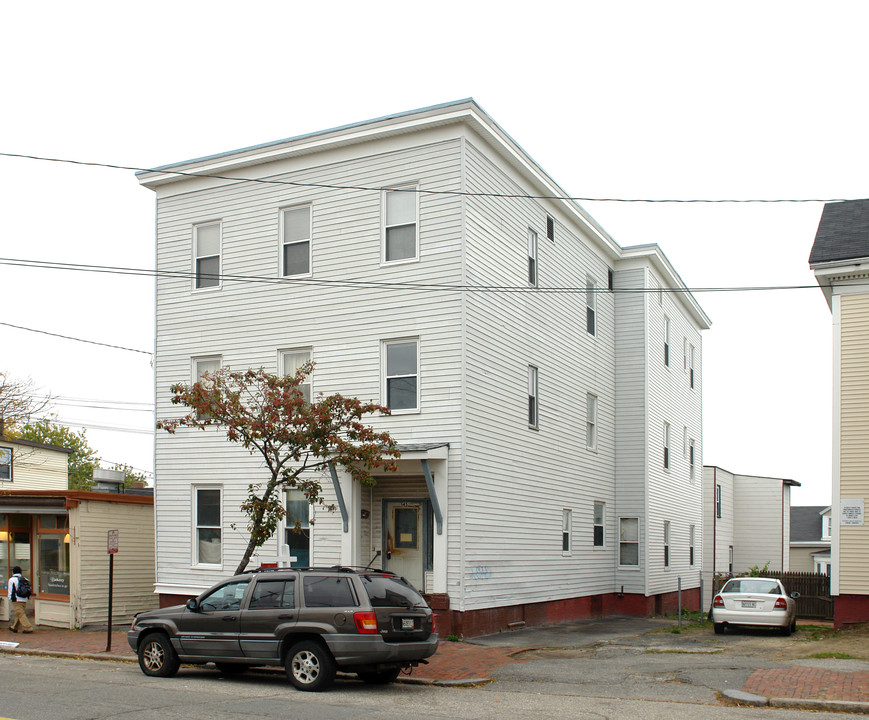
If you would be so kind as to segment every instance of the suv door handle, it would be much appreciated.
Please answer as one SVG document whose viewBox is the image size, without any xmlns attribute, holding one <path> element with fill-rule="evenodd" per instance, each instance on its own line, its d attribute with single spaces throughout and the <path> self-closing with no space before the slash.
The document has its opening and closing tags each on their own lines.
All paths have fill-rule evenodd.
<svg viewBox="0 0 869 720">
<path fill-rule="evenodd" d="M 223 616 L 222 621 L 226 622 L 230 622 L 237 621 L 238 620 L 237 616 Z"/>
<path fill-rule="evenodd" d="M 282 620 L 291 619 L 292 619 L 296 616 L 293 614 L 280 614 L 282 615 L 278 615 L 278 619 Z"/>
</svg>

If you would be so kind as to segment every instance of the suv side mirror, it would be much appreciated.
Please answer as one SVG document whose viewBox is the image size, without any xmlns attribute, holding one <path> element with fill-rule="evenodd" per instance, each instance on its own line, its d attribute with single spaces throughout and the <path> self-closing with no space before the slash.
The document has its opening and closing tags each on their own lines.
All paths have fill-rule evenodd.
<svg viewBox="0 0 869 720">
<path fill-rule="evenodd" d="M 195 612 L 199 611 L 199 605 L 197 599 L 191 598 L 186 602 L 186 606 L 188 610 Z"/>
<path fill-rule="evenodd" d="M 793 592 L 789 595 L 792 599 L 796 599 L 800 597 L 800 593 L 798 592 Z"/>
</svg>

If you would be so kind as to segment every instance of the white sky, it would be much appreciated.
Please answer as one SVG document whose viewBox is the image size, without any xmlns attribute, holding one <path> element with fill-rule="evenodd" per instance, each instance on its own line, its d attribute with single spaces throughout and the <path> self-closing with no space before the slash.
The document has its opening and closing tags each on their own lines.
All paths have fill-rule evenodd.
<svg viewBox="0 0 869 720">
<path fill-rule="evenodd" d="M 0 33 L 0 152 L 150 167 L 472 96 L 572 196 L 633 198 L 856 198 L 869 196 L 866 81 L 869 4 L 861 2 L 538 2 L 522 8 L 499 2 L 252 2 L 6 3 Z M 831 468 L 831 316 L 819 288 L 786 291 L 697 293 L 697 299 L 714 323 L 704 337 L 704 462 L 742 473 L 792 478 L 802 483 L 793 504 L 829 504 Z M 0 257 L 145 269 L 153 267 L 154 198 L 130 172 L 0 157 Z M 662 205 L 586 202 L 584 206 L 622 246 L 657 242 L 690 288 L 815 285 L 807 263 L 822 205 Z M 63 398 L 80 398 L 102 407 L 55 407 L 62 420 L 89 422 L 88 438 L 104 459 L 153 470 L 150 413 L 110 409 L 108 403 L 153 403 L 150 356 L 71 341 L 0 326 L 0 368 Z M 153 347 L 153 279 L 0 264 L 1 322 L 147 351 Z M 97 428 L 137 428 L 138 434 Z"/>
</svg>

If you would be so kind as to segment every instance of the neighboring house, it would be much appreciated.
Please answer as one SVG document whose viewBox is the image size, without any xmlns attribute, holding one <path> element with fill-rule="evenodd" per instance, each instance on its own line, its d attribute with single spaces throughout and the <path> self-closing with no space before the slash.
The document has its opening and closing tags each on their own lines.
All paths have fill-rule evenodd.
<svg viewBox="0 0 869 720">
<path fill-rule="evenodd" d="M 473 635 L 520 623 L 532 624 L 605 613 L 648 614 L 675 606 L 680 580 L 686 606 L 699 606 L 702 427 L 702 340 L 710 322 L 658 246 L 621 247 L 560 187 L 471 99 L 140 172 L 139 181 L 157 194 L 156 400 L 158 417 L 176 417 L 184 410 L 170 404 L 169 387 L 220 367 L 290 373 L 309 358 L 317 364 L 306 390 L 314 395 L 338 393 L 387 404 L 393 413 L 370 422 L 394 435 L 402 450 L 398 473 L 379 476 L 376 488 L 361 488 L 344 475 L 323 479 L 332 501 L 343 500 L 342 513 L 308 507 L 298 491 L 286 493 L 288 520 L 259 552 L 255 562 L 304 565 L 369 565 L 398 571 L 426 593 L 438 613 L 441 633 Z M 244 550 L 246 520 L 238 510 L 250 485 L 265 478 L 258 458 L 227 442 L 222 431 L 158 433 L 156 452 L 157 591 L 165 605 L 192 596 L 233 571 Z M 304 534 L 287 532 L 297 518 Z"/>
<path fill-rule="evenodd" d="M 830 573 L 831 517 L 829 506 L 793 506 L 791 510 L 790 543 L 790 571 L 826 574 Z"/>
<path fill-rule="evenodd" d="M 800 486 L 799 482 L 787 479 L 736 474 L 715 466 L 703 466 L 703 556 L 704 606 L 711 602 L 712 582 L 715 574 L 736 574 L 744 572 L 755 566 L 773 571 L 788 571 L 790 567 L 790 548 L 791 488 Z"/>
<path fill-rule="evenodd" d="M 833 344 L 833 428 L 831 590 L 834 600 L 836 626 L 869 621 L 869 526 L 865 521 L 864 511 L 869 493 L 869 412 L 866 407 L 869 396 L 869 199 L 825 204 L 809 260 L 810 266 L 832 312 Z"/>
<path fill-rule="evenodd" d="M 12 567 L 18 565 L 32 582 L 34 593 L 27 606 L 37 625 L 78 628 L 90 625 L 105 625 L 108 620 L 108 573 L 107 530 L 118 530 L 120 537 L 114 567 L 113 618 L 116 623 L 129 623 L 135 613 L 157 605 L 154 595 L 154 534 L 152 497 L 69 490 L 67 468 L 69 449 L 25 441 L 3 438 L 0 443 L 0 478 L 0 546 L 0 619 L 8 619 L 6 583 Z"/>
</svg>

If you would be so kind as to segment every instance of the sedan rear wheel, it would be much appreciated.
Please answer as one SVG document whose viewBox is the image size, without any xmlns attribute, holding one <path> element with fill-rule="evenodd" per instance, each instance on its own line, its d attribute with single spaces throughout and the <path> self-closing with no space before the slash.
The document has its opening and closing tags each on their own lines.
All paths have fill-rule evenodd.
<svg viewBox="0 0 869 720">
<path fill-rule="evenodd" d="M 713 625 L 715 634 L 719 635 L 724 634 L 725 628 L 723 623 L 714 623 Z"/>
<path fill-rule="evenodd" d="M 334 680 L 337 669 L 335 661 L 328 649 L 318 641 L 302 641 L 293 646 L 286 655 L 285 662 L 285 669 L 289 680 L 297 689 L 314 692 L 324 690 L 330 686 Z"/>
<path fill-rule="evenodd" d="M 180 661 L 168 637 L 161 633 L 148 635 L 139 645 L 138 656 L 140 668 L 145 675 L 157 677 L 171 677 L 176 674 L 180 666 Z"/>
</svg>

